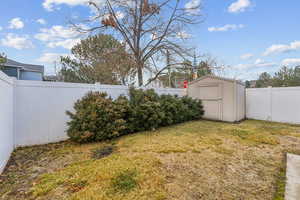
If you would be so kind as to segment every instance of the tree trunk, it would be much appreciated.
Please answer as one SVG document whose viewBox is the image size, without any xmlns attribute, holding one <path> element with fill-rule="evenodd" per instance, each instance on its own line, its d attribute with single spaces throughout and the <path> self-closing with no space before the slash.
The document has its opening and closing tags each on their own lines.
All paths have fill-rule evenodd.
<svg viewBox="0 0 300 200">
<path fill-rule="evenodd" d="M 139 86 L 143 86 L 143 76 L 142 65 L 139 65 L 138 68 L 138 84 Z"/>
</svg>

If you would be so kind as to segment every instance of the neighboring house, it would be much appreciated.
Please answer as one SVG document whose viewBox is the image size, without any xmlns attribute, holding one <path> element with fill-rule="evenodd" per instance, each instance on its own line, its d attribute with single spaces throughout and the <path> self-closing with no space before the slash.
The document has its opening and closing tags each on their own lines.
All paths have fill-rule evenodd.
<svg viewBox="0 0 300 200">
<path fill-rule="evenodd" d="M 1 66 L 1 70 L 6 74 L 11 77 L 14 77 L 18 79 L 19 80 L 36 80 L 41 81 L 43 80 L 44 72 L 44 66 L 40 65 L 36 65 L 20 63 L 10 59 L 7 59 L 6 63 L 5 63 Z"/>
</svg>

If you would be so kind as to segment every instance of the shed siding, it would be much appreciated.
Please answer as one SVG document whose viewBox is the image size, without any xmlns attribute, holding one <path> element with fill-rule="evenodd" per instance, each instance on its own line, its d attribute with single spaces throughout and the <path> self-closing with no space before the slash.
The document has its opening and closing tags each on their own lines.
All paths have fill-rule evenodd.
<svg viewBox="0 0 300 200">
<path fill-rule="evenodd" d="M 220 79 L 212 77 L 207 77 L 197 81 L 193 82 L 188 89 L 188 95 L 193 98 L 197 98 L 203 101 L 204 108 L 206 112 L 204 118 L 212 119 L 216 119 L 230 122 L 239 121 L 244 118 L 245 114 L 245 97 L 244 86 L 237 82 L 225 80 Z M 219 114 L 215 112 L 219 112 L 221 116 L 219 117 L 215 117 Z M 219 98 L 217 103 L 216 99 Z M 214 99 L 216 101 L 211 101 Z"/>
</svg>

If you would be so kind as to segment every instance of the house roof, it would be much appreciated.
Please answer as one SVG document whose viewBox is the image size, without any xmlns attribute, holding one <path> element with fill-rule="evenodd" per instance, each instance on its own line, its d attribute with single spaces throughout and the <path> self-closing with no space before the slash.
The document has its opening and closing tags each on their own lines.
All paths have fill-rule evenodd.
<svg viewBox="0 0 300 200">
<path fill-rule="evenodd" d="M 29 71 L 34 71 L 44 73 L 44 66 L 42 65 L 37 65 L 21 63 L 10 59 L 6 59 L 6 63 L 2 64 L 7 67 L 12 67 L 21 68 L 22 70 Z"/>
<path fill-rule="evenodd" d="M 189 84 L 192 84 L 204 79 L 209 78 L 221 80 L 225 81 L 234 82 L 239 83 L 237 84 L 245 85 L 243 82 L 235 79 L 233 79 L 222 77 L 217 76 L 213 75 L 205 75 L 207 76 L 203 76 L 195 80 L 190 82 Z"/>
</svg>

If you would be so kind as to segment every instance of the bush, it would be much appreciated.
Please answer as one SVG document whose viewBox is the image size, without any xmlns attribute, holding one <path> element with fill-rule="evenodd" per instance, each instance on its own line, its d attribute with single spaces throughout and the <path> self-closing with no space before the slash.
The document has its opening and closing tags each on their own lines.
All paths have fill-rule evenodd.
<svg viewBox="0 0 300 200">
<path fill-rule="evenodd" d="M 159 99 L 162 111 L 163 109 L 164 114 L 165 114 L 161 124 L 162 126 L 166 126 L 182 122 L 185 122 L 183 113 L 187 111 L 188 107 L 185 105 L 181 99 L 175 96 L 169 95 L 161 95 L 160 100 Z"/>
<path fill-rule="evenodd" d="M 159 97 L 155 92 L 153 89 L 145 90 L 130 88 L 129 94 L 130 98 L 130 104 L 131 108 L 128 121 L 128 125 L 130 128 L 130 132 L 142 131 L 147 130 L 153 130 L 159 127 L 164 117 L 164 113 L 161 108 L 159 101 Z"/>
<path fill-rule="evenodd" d="M 130 88 L 129 99 L 123 96 L 121 96 L 115 100 L 108 98 L 106 93 L 92 92 L 89 93 L 84 97 L 76 102 L 74 107 L 75 113 L 67 111 L 67 114 L 70 116 L 71 120 L 68 124 L 68 128 L 67 132 L 71 140 L 82 143 L 83 142 L 100 141 L 139 131 L 154 130 L 162 126 L 166 126 L 191 120 L 200 119 L 204 113 L 202 104 L 200 100 L 196 100 L 189 97 L 180 97 L 169 95 L 163 95 L 159 96 L 153 89 L 145 90 Z"/>
<path fill-rule="evenodd" d="M 83 142 L 99 141 L 113 138 L 119 136 L 126 128 L 126 122 L 123 118 L 127 109 L 121 100 L 117 101 L 114 101 L 110 98 L 108 98 L 106 93 L 90 92 L 84 97 L 80 100 L 76 102 L 74 107 L 75 111 L 75 115 L 71 112 L 67 111 L 67 115 L 70 115 L 71 121 L 67 123 L 69 127 L 67 131 L 68 136 L 74 141 L 82 143 Z"/>
<path fill-rule="evenodd" d="M 202 104 L 201 100 L 193 99 L 189 97 L 182 97 L 180 98 L 176 96 L 168 95 L 161 95 L 160 100 L 161 107 L 163 111 L 165 114 L 165 116 L 161 125 L 164 126 L 183 122 L 197 119 L 201 119 L 204 113 Z"/>
<path fill-rule="evenodd" d="M 181 100 L 183 103 L 183 104 L 187 106 L 187 109 L 184 113 L 183 111 L 184 116 L 184 120 L 186 121 L 198 119 L 201 119 L 204 113 L 203 104 L 202 106 L 202 101 L 198 99 L 193 99 L 190 97 L 185 96 L 181 98 Z"/>
</svg>

